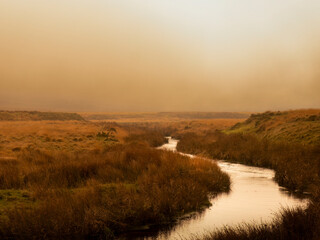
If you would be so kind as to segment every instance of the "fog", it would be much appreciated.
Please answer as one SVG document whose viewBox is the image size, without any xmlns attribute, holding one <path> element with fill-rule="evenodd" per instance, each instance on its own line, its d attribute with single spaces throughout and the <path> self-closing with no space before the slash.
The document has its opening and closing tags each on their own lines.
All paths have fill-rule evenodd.
<svg viewBox="0 0 320 240">
<path fill-rule="evenodd" d="M 18 1 L 2 0 L 0 4 L 0 109 L 23 110 L 96 111 L 258 111 L 303 108 L 320 108 L 320 1 L 316 0 L 303 1 L 293 0 L 229 0 L 225 1 L 209 0 L 77 0 L 36 1 L 34 0 Z"/>
</svg>

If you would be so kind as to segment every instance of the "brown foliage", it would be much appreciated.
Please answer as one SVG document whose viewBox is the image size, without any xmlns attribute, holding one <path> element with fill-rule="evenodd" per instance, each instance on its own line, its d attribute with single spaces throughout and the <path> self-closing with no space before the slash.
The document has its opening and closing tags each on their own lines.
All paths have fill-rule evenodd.
<svg viewBox="0 0 320 240">
<path fill-rule="evenodd" d="M 204 153 L 214 158 L 228 160 L 256 166 L 273 168 L 276 172 L 276 179 L 278 183 L 292 190 L 307 191 L 313 191 L 313 188 L 320 184 L 320 157 L 319 146 L 313 146 L 298 144 L 290 144 L 283 142 L 272 142 L 266 139 L 262 140 L 253 135 L 243 134 L 230 134 L 228 135 L 216 132 L 215 137 L 210 138 L 206 136 L 202 136 L 194 134 L 190 134 L 183 136 L 178 144 L 178 149 L 184 152 L 197 154 L 198 153 Z"/>
<path fill-rule="evenodd" d="M 190 153 L 204 153 L 212 157 L 220 159 L 224 159 L 250 165 L 273 168 L 276 174 L 275 179 L 279 184 L 285 186 L 291 190 L 304 191 L 310 191 L 312 194 L 312 201 L 310 205 L 306 210 L 298 209 L 285 209 L 272 224 L 255 225 L 251 224 L 231 228 L 227 227 L 219 231 L 210 233 L 203 237 L 196 237 L 192 239 L 210 240 L 237 239 L 249 240 L 250 239 L 281 240 L 292 239 L 296 240 L 309 239 L 318 240 L 320 237 L 320 200 L 319 196 L 320 176 L 320 157 L 319 146 L 296 144 L 292 144 L 284 142 L 274 142 L 265 139 L 261 139 L 254 135 L 244 134 L 230 134 L 228 135 L 216 132 L 214 137 L 209 138 L 203 135 L 187 134 L 181 138 L 178 144 L 178 150 Z"/>
<path fill-rule="evenodd" d="M 167 221 L 186 212 L 198 209 L 205 204 L 208 204 L 208 193 L 215 193 L 228 190 L 230 183 L 228 176 L 220 171 L 216 164 L 202 159 L 191 159 L 175 153 L 152 149 L 145 144 L 134 141 L 125 145 L 119 144 L 110 146 L 103 151 L 80 153 L 48 152 L 27 149 L 21 152 L 17 160 L 8 163 L 2 162 L 1 175 L 6 181 L 0 181 L 1 189 L 14 188 L 28 190 L 35 199 L 35 206 L 23 205 L 4 210 L 4 217 L 0 218 L 0 234 L 1 238 L 10 237 L 19 239 L 32 238 L 41 239 L 66 237 L 70 236 L 91 237 L 97 236 L 102 237 L 111 236 L 111 231 L 122 231 L 134 226 L 153 223 L 159 223 Z"/>
</svg>

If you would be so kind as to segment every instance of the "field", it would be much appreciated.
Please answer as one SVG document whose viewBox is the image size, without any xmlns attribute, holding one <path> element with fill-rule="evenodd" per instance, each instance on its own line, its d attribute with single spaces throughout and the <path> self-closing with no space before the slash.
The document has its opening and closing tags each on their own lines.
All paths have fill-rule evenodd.
<svg viewBox="0 0 320 240">
<path fill-rule="evenodd" d="M 89 120 L 101 120 L 121 122 L 168 122 L 189 120 L 200 119 L 245 119 L 249 117 L 251 113 L 227 112 L 152 112 L 140 113 L 142 112 L 136 113 L 132 112 L 126 113 L 104 113 L 98 112 L 100 113 L 79 113 L 84 119 Z"/>
<path fill-rule="evenodd" d="M 179 139 L 178 151 L 251 165 L 271 168 L 276 171 L 275 181 L 294 192 L 308 193 L 312 201 L 308 209 L 282 210 L 275 222 L 269 225 L 246 225 L 235 228 L 226 228 L 197 239 L 318 239 L 320 235 L 319 190 L 320 183 L 319 110 L 298 110 L 283 112 L 269 112 L 251 115 L 249 119 L 239 118 L 215 118 L 216 114 L 160 114 L 156 113 L 138 114 L 80 114 L 83 120 L 20 120 L 29 118 L 21 116 L 15 120 L 0 122 L 0 238 L 24 239 L 28 238 L 43 239 L 68 238 L 105 238 L 110 239 L 122 232 L 167 223 L 188 212 L 201 209 L 209 204 L 208 197 L 230 189 L 230 179 L 226 174 L 222 173 L 215 163 L 199 158 L 190 159 L 175 153 L 162 151 L 154 148 L 165 143 L 165 136 L 171 135 Z"/>
<path fill-rule="evenodd" d="M 82 238 L 112 239 L 115 234 L 135 228 L 146 227 L 150 225 L 167 223 L 188 212 L 201 209 L 209 204 L 208 198 L 220 192 L 228 191 L 230 186 L 229 177 L 220 171 L 216 164 L 199 158 L 191 159 L 175 153 L 158 150 L 154 148 L 164 143 L 169 122 L 163 122 L 161 126 L 141 123 L 128 124 L 102 121 L 36 120 L 22 120 L 26 116 L 13 121 L 0 121 L 0 238 L 5 239 L 31 239 Z M 182 124 L 174 123 L 175 127 L 183 132 L 187 130 L 184 123 L 192 126 L 193 122 L 186 121 Z M 223 121 L 215 120 L 218 126 L 229 126 L 234 120 Z M 210 120 L 200 120 L 203 132 L 211 124 Z"/>
<path fill-rule="evenodd" d="M 78 151 L 100 149 L 107 144 L 115 140 L 122 142 L 128 134 L 128 132 L 114 123 L 93 123 L 82 121 L 54 121 L 0 121 L 0 158 L 15 157 L 24 148 L 39 149 L 69 151 L 73 152 Z M 115 129 L 115 131 L 111 131 L 109 139 L 98 134 L 103 132 L 108 133 L 111 129 Z"/>
<path fill-rule="evenodd" d="M 297 110 L 299 111 L 277 112 L 268 112 L 260 114 L 255 114 L 245 121 L 222 131 L 209 132 L 201 134 L 195 132 L 187 133 L 181 136 L 178 146 L 179 151 L 206 156 L 212 158 L 223 159 L 234 162 L 238 162 L 249 165 L 272 168 L 276 171 L 275 179 L 279 184 L 286 187 L 294 192 L 307 193 L 311 195 L 311 203 L 309 207 L 306 211 L 300 209 L 294 210 L 285 210 L 279 214 L 277 221 L 270 225 L 245 225 L 234 228 L 225 228 L 220 231 L 211 233 L 201 239 L 314 239 L 316 240 L 320 238 L 320 215 L 319 208 L 320 202 L 319 198 L 320 188 L 320 151 L 319 133 L 318 129 L 320 125 L 319 110 Z"/>
<path fill-rule="evenodd" d="M 126 118 L 114 118 L 101 121 L 95 120 L 91 121 L 77 120 L 60 120 L 61 115 L 73 115 L 66 113 L 49 113 L 53 116 L 59 116 L 54 120 L 24 120 L 29 118 L 31 112 L 9 112 L 14 119 L 0 121 L 0 158 L 14 158 L 21 150 L 26 148 L 33 149 L 58 150 L 74 152 L 93 150 L 98 151 L 111 143 L 118 142 L 123 143 L 128 136 L 147 134 L 148 130 L 153 131 L 148 136 L 144 135 L 144 141 L 151 141 L 155 132 L 163 136 L 172 135 L 178 136 L 190 132 L 204 133 L 210 131 L 227 129 L 237 123 L 244 121 L 245 119 L 232 118 L 226 119 L 202 119 L 166 118 L 153 119 L 158 115 L 150 114 L 153 118 L 140 118 L 141 114 L 131 113 L 131 122 Z M 106 115 L 97 113 L 93 116 L 102 116 Z M 83 114 L 84 119 L 89 114 Z M 120 116 L 126 117 L 127 113 Z M 158 145 L 155 141 L 152 145 Z M 36 114 L 42 115 L 41 111 Z"/>
<path fill-rule="evenodd" d="M 84 120 L 79 114 L 75 113 L 54 112 L 49 112 L 29 111 L 0 111 L 0 121 L 26 121 L 30 120 L 34 121 L 51 120 L 67 121 L 74 120 L 82 121 Z"/>
</svg>

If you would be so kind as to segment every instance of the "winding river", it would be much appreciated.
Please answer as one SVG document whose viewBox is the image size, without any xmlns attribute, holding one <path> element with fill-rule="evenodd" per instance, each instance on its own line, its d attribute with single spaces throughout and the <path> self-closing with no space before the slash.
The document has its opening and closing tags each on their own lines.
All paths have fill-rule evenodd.
<svg viewBox="0 0 320 240">
<path fill-rule="evenodd" d="M 222 161 L 217 161 L 217 163 L 223 171 L 229 174 L 232 183 L 230 192 L 221 194 L 211 200 L 212 206 L 199 213 L 192 214 L 188 217 L 180 219 L 174 226 L 167 227 L 162 229 L 141 231 L 132 232 L 122 239 L 147 240 L 161 240 L 168 239 L 170 240 L 187 239 L 195 235 L 199 235 L 226 225 L 233 226 L 243 223 L 266 223 L 272 221 L 276 213 L 280 211 L 282 207 L 296 207 L 298 206 L 307 207 L 308 199 L 300 199 L 291 195 L 283 188 L 278 185 L 273 179 L 275 174 L 273 170 L 262 168 L 254 167 Z M 178 141 L 169 137 L 168 142 L 159 148 L 161 149 L 175 151 Z M 192 155 L 184 154 L 190 157 L 195 157 Z"/>
</svg>

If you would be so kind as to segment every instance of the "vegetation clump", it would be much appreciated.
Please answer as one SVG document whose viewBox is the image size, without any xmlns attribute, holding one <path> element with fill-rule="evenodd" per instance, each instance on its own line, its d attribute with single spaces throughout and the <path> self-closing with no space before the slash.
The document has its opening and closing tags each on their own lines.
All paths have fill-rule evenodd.
<svg viewBox="0 0 320 240">
<path fill-rule="evenodd" d="M 144 129 L 143 132 L 131 134 L 125 138 L 125 141 L 128 143 L 140 142 L 144 142 L 152 147 L 156 147 L 161 145 L 167 142 L 167 139 L 165 138 L 163 133 L 159 131 Z"/>
<path fill-rule="evenodd" d="M 220 230 L 214 232 L 208 233 L 203 236 L 193 237 L 192 240 L 254 240 L 252 239 L 262 240 L 318 240 L 320 236 L 320 206 L 319 201 L 314 201 L 306 211 L 300 208 L 294 209 L 284 209 L 278 214 L 273 222 L 269 224 L 260 224 L 256 225 L 250 224 L 243 224 L 236 227 L 225 227 Z"/>
<path fill-rule="evenodd" d="M 140 137 L 134 141 L 135 136 L 131 136 L 127 142 L 109 145 L 99 151 L 73 152 L 54 151 L 30 149 L 23 149 L 15 160 L 0 160 L 0 188 L 4 191 L 25 192 L 25 197 L 20 197 L 15 200 L 13 205 L 0 204 L 0 239 L 35 239 L 80 238 L 110 238 L 116 233 L 128 230 L 133 227 L 149 224 L 158 224 L 170 221 L 176 217 L 185 213 L 196 210 L 209 203 L 209 195 L 229 190 L 230 182 L 229 177 L 221 171 L 215 163 L 198 158 L 191 159 L 176 153 L 159 150 L 150 147 L 148 143 L 140 141 Z"/>
<path fill-rule="evenodd" d="M 118 142 L 118 141 L 115 136 L 116 131 L 117 132 L 115 128 L 111 127 L 113 128 L 108 129 L 107 132 L 101 131 L 97 133 L 97 137 L 100 138 L 104 139 L 104 141 L 109 142 L 107 141 L 117 142 Z"/>
</svg>

